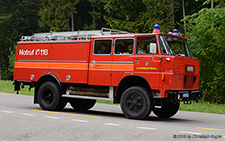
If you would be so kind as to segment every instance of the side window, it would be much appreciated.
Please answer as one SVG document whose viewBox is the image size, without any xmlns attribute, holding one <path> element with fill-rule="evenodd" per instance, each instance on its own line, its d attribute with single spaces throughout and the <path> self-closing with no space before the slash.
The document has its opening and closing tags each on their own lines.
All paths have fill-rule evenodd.
<svg viewBox="0 0 225 141">
<path fill-rule="evenodd" d="M 136 54 L 150 54 L 150 48 L 151 46 L 155 46 L 156 48 L 155 52 L 158 53 L 158 50 L 156 42 L 156 37 L 154 36 L 150 36 L 152 37 L 138 37 L 137 40 Z"/>
<path fill-rule="evenodd" d="M 114 54 L 122 55 L 133 54 L 134 40 L 135 39 L 116 39 L 115 42 L 115 47 Z"/>
<path fill-rule="evenodd" d="M 110 40 L 95 40 L 94 45 L 94 54 L 108 55 L 111 54 L 112 42 L 112 40 L 108 39 Z"/>
</svg>

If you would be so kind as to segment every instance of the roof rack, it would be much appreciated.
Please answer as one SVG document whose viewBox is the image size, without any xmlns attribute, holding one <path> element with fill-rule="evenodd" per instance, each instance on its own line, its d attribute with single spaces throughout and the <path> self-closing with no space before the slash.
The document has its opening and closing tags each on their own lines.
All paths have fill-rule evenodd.
<svg viewBox="0 0 225 141">
<path fill-rule="evenodd" d="M 90 40 L 92 36 L 100 35 L 104 35 L 121 34 L 126 34 L 130 32 L 118 30 L 102 27 L 102 29 L 101 30 L 97 30 L 81 31 L 63 32 L 54 32 L 50 31 L 49 33 L 35 33 L 31 36 L 22 36 L 21 41 L 54 41 L 71 40 Z"/>
</svg>

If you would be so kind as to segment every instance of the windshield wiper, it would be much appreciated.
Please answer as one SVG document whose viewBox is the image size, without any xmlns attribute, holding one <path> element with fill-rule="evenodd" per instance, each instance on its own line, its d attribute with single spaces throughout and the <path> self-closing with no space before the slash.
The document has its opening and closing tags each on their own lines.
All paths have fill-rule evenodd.
<svg viewBox="0 0 225 141">
<path fill-rule="evenodd" d="M 175 54 L 175 56 L 185 56 L 185 54 L 184 54 L 178 53 L 180 54 Z"/>
</svg>

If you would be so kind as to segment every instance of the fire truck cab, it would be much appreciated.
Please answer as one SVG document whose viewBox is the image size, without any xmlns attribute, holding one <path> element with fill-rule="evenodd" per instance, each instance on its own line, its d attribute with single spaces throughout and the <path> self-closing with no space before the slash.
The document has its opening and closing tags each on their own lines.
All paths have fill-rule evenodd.
<svg viewBox="0 0 225 141">
<path fill-rule="evenodd" d="M 23 36 L 22 41 L 18 42 L 15 64 L 14 79 L 14 90 L 18 92 L 25 84 L 35 88 L 34 99 L 34 103 L 39 103 L 42 109 L 47 110 L 62 110 L 68 102 L 75 110 L 80 111 L 88 110 L 94 106 L 97 100 L 110 100 L 115 103 L 119 103 L 123 112 L 126 117 L 136 119 L 143 119 L 149 116 L 152 110 L 158 117 L 169 118 L 177 113 L 181 101 L 189 105 L 192 99 L 198 101 L 200 94 L 198 90 L 199 78 L 199 60 L 191 56 L 187 43 L 187 39 L 181 36 L 177 33 L 160 33 L 158 24 L 152 33 L 135 34 L 122 31 L 104 28 L 101 30 L 85 31 L 38 33 L 31 36 Z"/>
</svg>

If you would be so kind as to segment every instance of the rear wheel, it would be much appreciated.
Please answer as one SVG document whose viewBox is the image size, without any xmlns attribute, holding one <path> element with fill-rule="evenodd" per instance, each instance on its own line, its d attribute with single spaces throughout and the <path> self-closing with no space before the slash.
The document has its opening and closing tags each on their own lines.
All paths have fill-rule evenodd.
<svg viewBox="0 0 225 141">
<path fill-rule="evenodd" d="M 133 87 L 128 88 L 123 94 L 121 98 L 121 108 L 124 114 L 127 118 L 136 119 L 144 119 L 149 116 L 149 115 L 151 111 L 151 98 L 150 94 L 145 88 L 137 86 L 133 86 Z"/>
<path fill-rule="evenodd" d="M 59 87 L 56 83 L 52 82 L 46 82 L 44 83 L 40 86 L 40 87 L 38 91 L 38 96 L 37 96 L 40 107 L 45 110 L 61 110 L 66 106 L 67 102 L 64 98 L 62 98 L 60 94 Z"/>
<path fill-rule="evenodd" d="M 86 111 L 90 109 L 95 105 L 96 101 L 96 100 L 85 99 L 81 99 L 73 98 L 69 100 L 70 105 L 77 111 Z"/>
<path fill-rule="evenodd" d="M 153 110 L 154 114 L 158 116 L 159 117 L 165 118 L 169 118 L 173 116 L 177 113 L 179 109 L 180 103 L 174 103 L 164 102 L 162 106 L 162 108 L 156 108 Z"/>
</svg>

